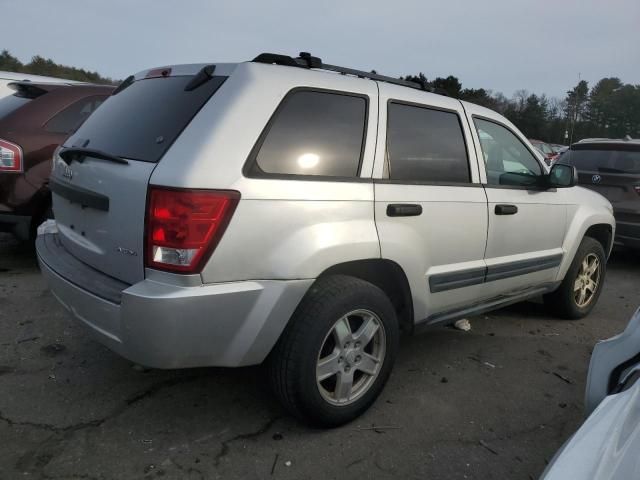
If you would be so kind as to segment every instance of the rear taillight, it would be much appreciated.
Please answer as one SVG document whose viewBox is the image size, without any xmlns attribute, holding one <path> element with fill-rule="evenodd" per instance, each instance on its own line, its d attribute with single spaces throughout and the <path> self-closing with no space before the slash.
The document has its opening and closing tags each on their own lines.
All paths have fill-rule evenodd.
<svg viewBox="0 0 640 480">
<path fill-rule="evenodd" d="M 171 189 L 151 186 L 149 193 L 145 233 L 146 237 L 145 263 L 147 267 L 182 273 L 198 273 L 210 256 L 221 238 L 231 218 L 240 198 L 239 192 L 231 191 Z"/>
<path fill-rule="evenodd" d="M 640 185 L 636 185 L 635 184 L 634 189 L 636 192 L 637 193 L 640 195 Z"/>
<path fill-rule="evenodd" d="M 0 139 L 0 172 L 14 172 L 18 173 L 23 171 L 23 156 L 21 147 L 19 145 Z"/>
</svg>

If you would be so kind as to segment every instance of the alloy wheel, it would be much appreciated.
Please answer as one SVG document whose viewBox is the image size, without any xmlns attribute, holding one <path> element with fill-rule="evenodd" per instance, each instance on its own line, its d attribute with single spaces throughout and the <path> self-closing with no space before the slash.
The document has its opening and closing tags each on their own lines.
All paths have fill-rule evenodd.
<svg viewBox="0 0 640 480">
<path fill-rule="evenodd" d="M 574 301 L 579 308 L 583 308 L 590 304 L 594 298 L 599 286 L 601 275 L 601 263 L 599 257 L 593 253 L 589 253 L 583 260 L 574 283 Z"/>
<path fill-rule="evenodd" d="M 324 339 L 318 355 L 316 367 L 316 377 L 317 385 L 322 396 L 327 402 L 333 405 L 342 406 L 352 403 L 364 395 L 371 387 L 380 373 L 386 353 L 386 335 L 382 321 L 376 314 L 368 310 L 360 309 L 349 312 L 336 321 Z"/>
</svg>

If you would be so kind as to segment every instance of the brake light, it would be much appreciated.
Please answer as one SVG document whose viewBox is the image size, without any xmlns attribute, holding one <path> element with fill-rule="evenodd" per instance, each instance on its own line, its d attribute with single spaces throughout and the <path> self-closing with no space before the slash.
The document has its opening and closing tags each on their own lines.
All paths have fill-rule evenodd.
<svg viewBox="0 0 640 480">
<path fill-rule="evenodd" d="M 18 173 L 23 171 L 23 155 L 21 147 L 19 145 L 0 139 L 0 172 L 14 172 Z"/>
<path fill-rule="evenodd" d="M 172 69 L 169 67 L 162 67 L 164 68 L 160 68 L 149 70 L 146 75 L 145 78 L 149 78 L 166 77 L 170 76 Z"/>
<path fill-rule="evenodd" d="M 147 267 L 182 273 L 198 273 L 210 256 L 221 238 L 231 218 L 240 198 L 239 192 L 231 191 L 171 189 L 151 186 L 148 200 L 145 235 L 146 239 L 145 263 Z"/>
</svg>

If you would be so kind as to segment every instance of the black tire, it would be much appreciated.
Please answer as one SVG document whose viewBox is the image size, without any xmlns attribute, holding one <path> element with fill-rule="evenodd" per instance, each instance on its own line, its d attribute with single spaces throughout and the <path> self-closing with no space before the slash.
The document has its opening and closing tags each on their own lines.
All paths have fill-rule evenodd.
<svg viewBox="0 0 640 480">
<path fill-rule="evenodd" d="M 606 269 L 606 256 L 602 244 L 596 240 L 590 237 L 584 237 L 568 270 L 563 281 L 557 290 L 544 296 L 545 304 L 551 313 L 563 319 L 573 320 L 582 318 L 589 314 L 597 302 L 602 290 L 605 279 Z M 574 286 L 581 268 L 582 263 L 589 255 L 596 255 L 600 263 L 600 272 L 598 284 L 589 302 L 583 306 L 579 306 L 575 297 Z"/>
<path fill-rule="evenodd" d="M 354 277 L 336 275 L 319 279 L 304 297 L 270 355 L 267 364 L 271 385 L 276 395 L 285 407 L 297 418 L 313 426 L 324 427 L 335 427 L 351 421 L 368 409 L 381 392 L 391 372 L 398 348 L 399 334 L 398 320 L 391 302 L 382 290 L 370 283 Z M 335 405 L 325 398 L 317 381 L 316 368 L 321 350 L 326 344 L 336 322 L 345 315 L 359 309 L 376 314 L 376 324 L 381 323 L 386 346 L 384 355 L 379 364 L 377 376 L 373 376 L 366 390 L 352 403 L 344 405 Z M 355 366 L 352 375 L 357 372 Z"/>
</svg>

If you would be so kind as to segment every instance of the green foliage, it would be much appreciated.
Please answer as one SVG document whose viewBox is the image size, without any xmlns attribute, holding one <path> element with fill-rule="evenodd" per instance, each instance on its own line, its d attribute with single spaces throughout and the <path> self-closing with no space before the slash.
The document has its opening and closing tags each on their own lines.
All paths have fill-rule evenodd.
<svg viewBox="0 0 640 480">
<path fill-rule="evenodd" d="M 117 84 L 119 82 L 110 78 L 102 76 L 96 72 L 94 72 L 58 64 L 51 59 L 47 59 L 37 55 L 32 58 L 30 63 L 24 64 L 7 50 L 3 50 L 0 54 L 0 71 L 6 71 L 47 76 L 85 82 L 104 84 Z"/>
<path fill-rule="evenodd" d="M 550 98 L 519 90 L 510 100 L 501 94 L 484 89 L 464 89 L 456 76 L 438 77 L 431 81 L 421 72 L 416 75 L 408 75 L 403 79 L 423 84 L 428 87 L 447 92 L 449 96 L 481 105 L 501 113 L 514 123 L 526 136 L 551 142 L 564 144 L 587 137 L 598 137 L 621 138 L 625 136 L 640 137 L 640 85 L 625 84 L 617 77 L 603 78 L 590 89 L 588 83 L 582 80 L 566 94 L 565 99 Z M 58 64 L 52 60 L 35 55 L 29 63 L 24 64 L 7 50 L 0 52 L 0 70 L 48 76 L 101 84 L 115 84 L 119 82 L 95 72 Z M 565 139 L 565 132 L 569 134 L 570 139 Z"/>
<path fill-rule="evenodd" d="M 636 138 L 640 137 L 640 85 L 623 84 L 620 79 L 614 77 L 602 79 L 591 89 L 586 81 L 582 80 L 573 88 L 567 92 L 565 99 L 551 98 L 530 93 L 525 90 L 518 90 L 510 100 L 503 95 L 484 89 L 463 89 L 460 81 L 454 75 L 429 81 L 422 72 L 417 75 L 409 75 L 403 78 L 412 81 L 422 83 L 429 87 L 444 90 L 450 96 L 486 107 L 501 113 L 517 126 L 527 137 L 544 140 L 550 143 L 566 144 L 588 137 L 622 138 L 628 135 Z M 565 139 L 565 131 L 569 137 Z"/>
</svg>

